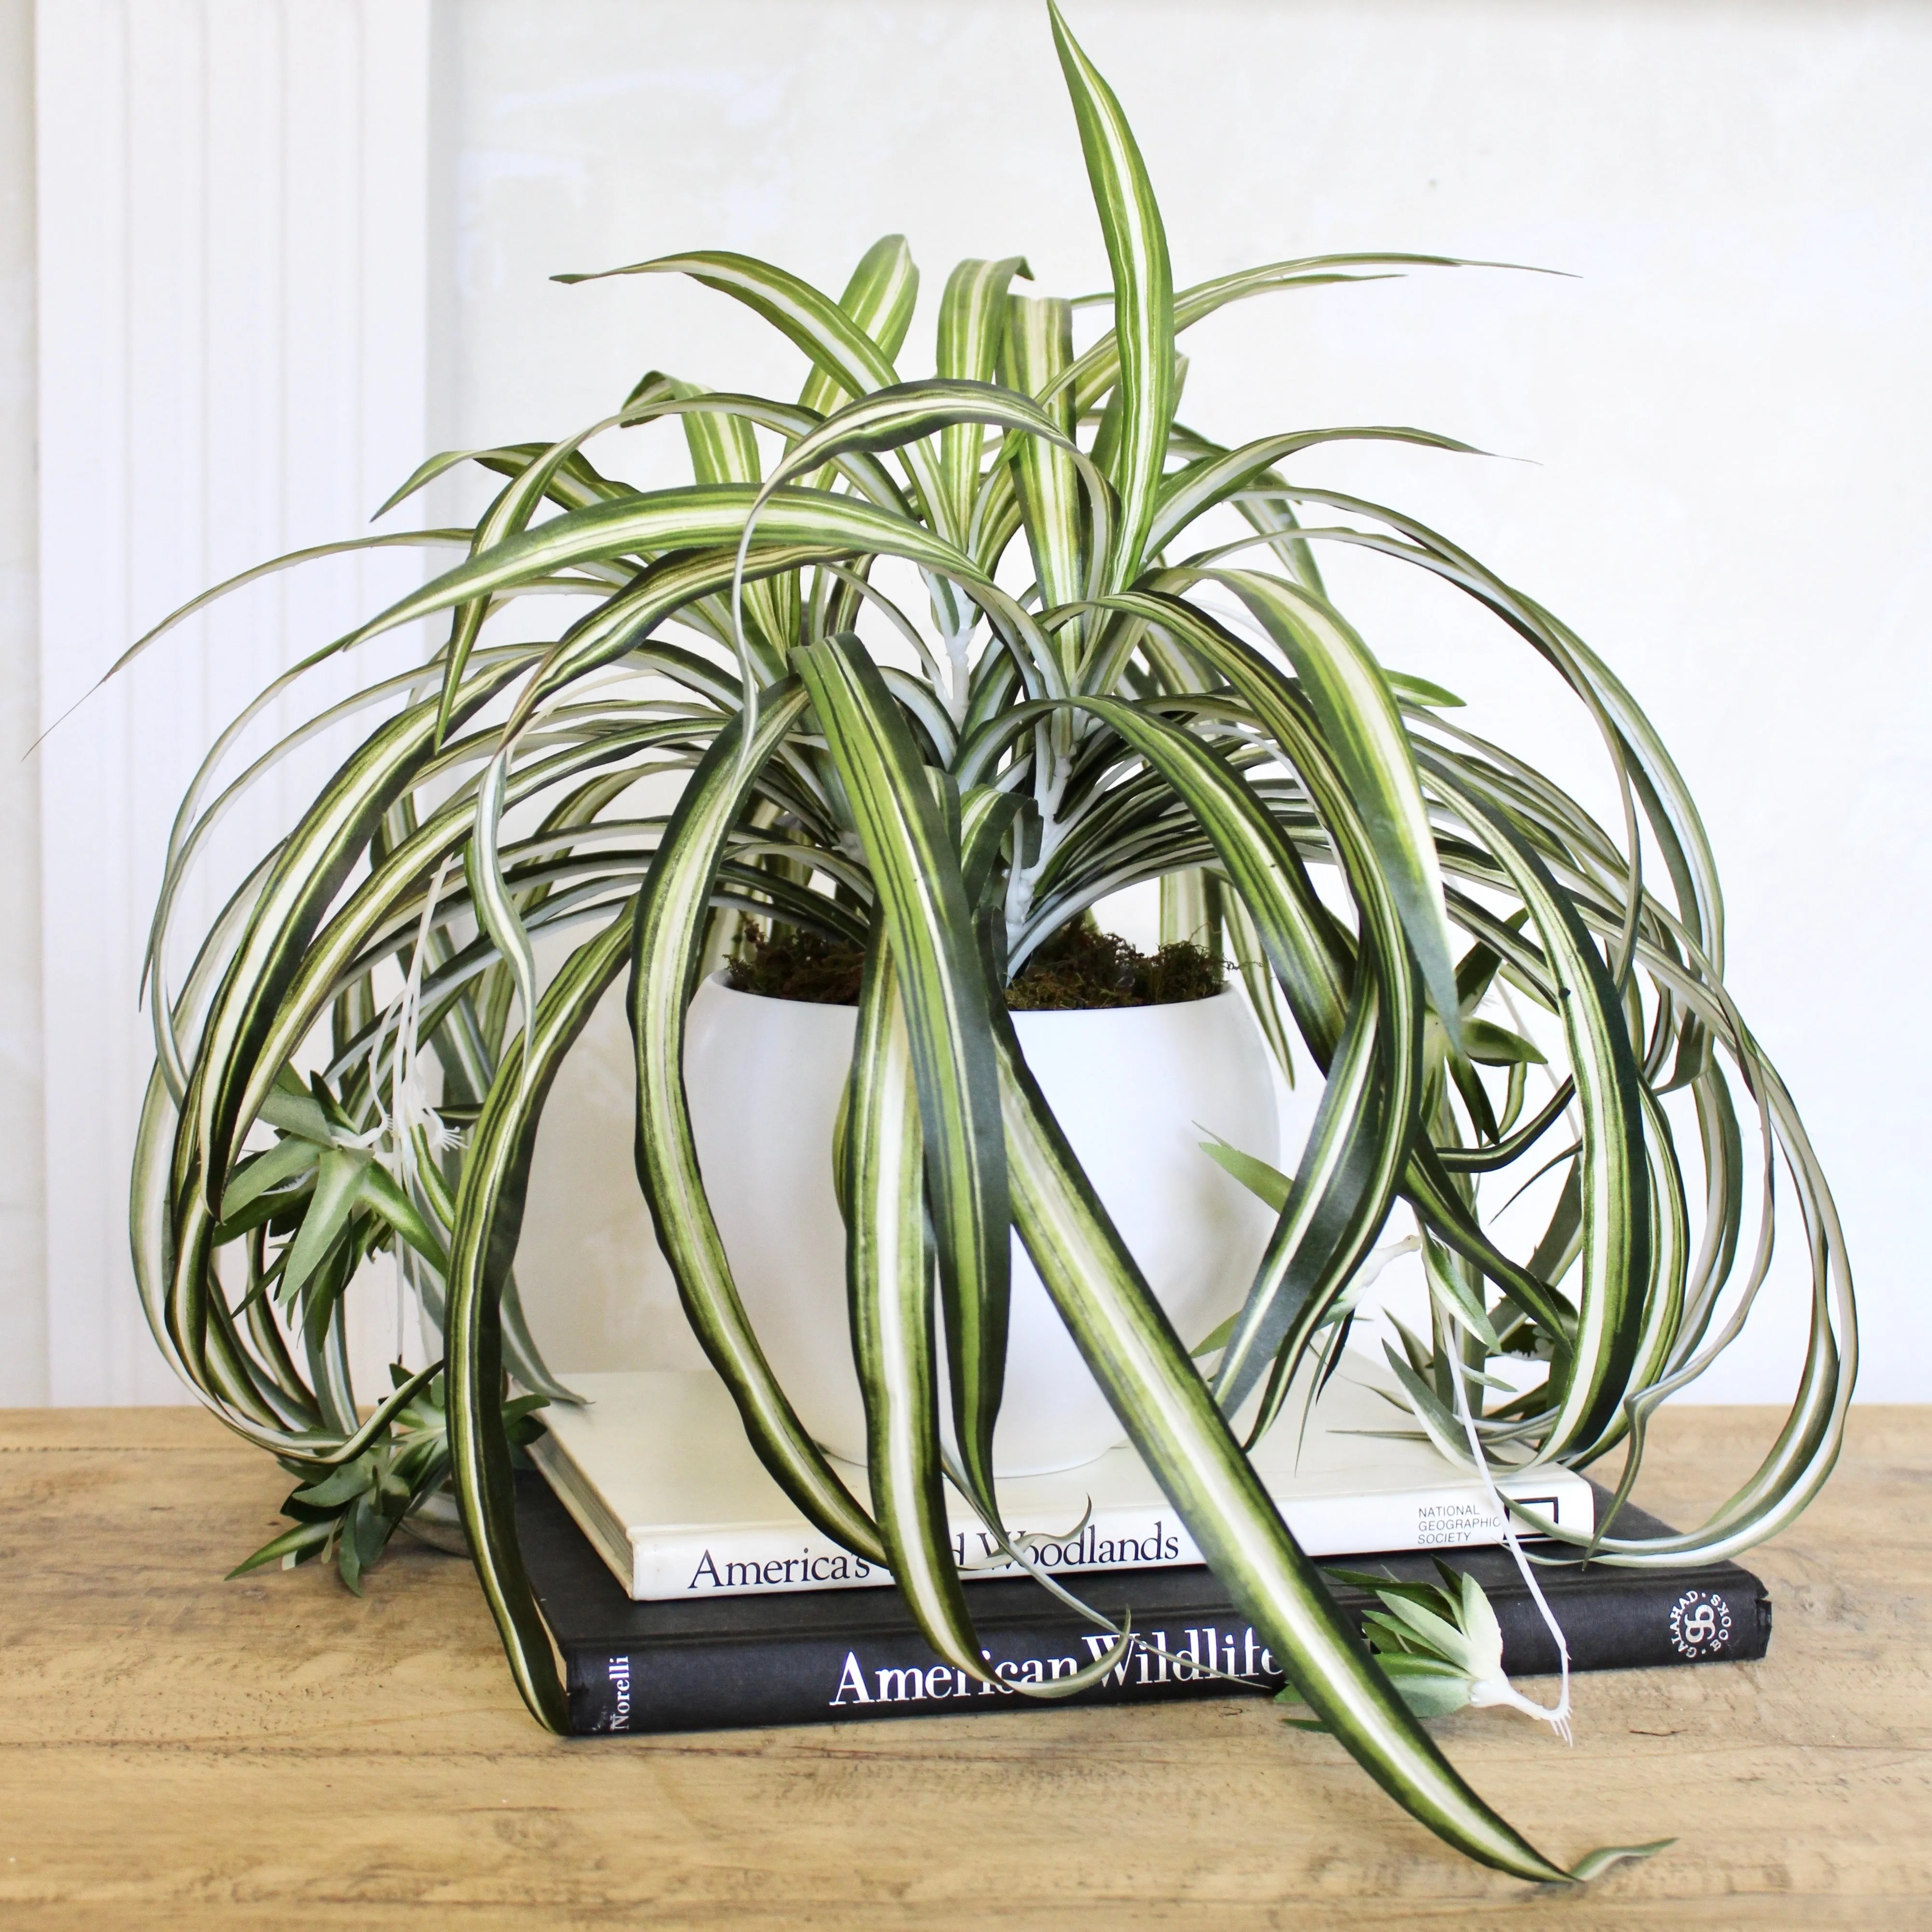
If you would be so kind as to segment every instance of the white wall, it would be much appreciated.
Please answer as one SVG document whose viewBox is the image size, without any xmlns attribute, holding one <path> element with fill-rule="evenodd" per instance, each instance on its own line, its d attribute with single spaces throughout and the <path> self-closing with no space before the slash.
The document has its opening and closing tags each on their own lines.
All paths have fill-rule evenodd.
<svg viewBox="0 0 1932 1932">
<path fill-rule="evenodd" d="M 0 0 L 0 903 L 8 915 L 0 921 L 0 1406 L 44 1402 L 47 1395 L 39 938 L 39 821 L 37 774 L 24 756 L 38 729 L 33 9 L 31 0 Z"/>
<path fill-rule="evenodd" d="M 1333 454 L 1300 472 L 1400 500 L 1568 616 L 1624 674 L 1665 731 L 1704 808 L 1730 894 L 1732 987 L 1795 1093 L 1840 1196 L 1866 1312 L 1866 1398 L 1932 1399 L 1913 1187 L 1927 1149 L 1927 1046 L 1911 1008 L 1925 931 L 1927 382 L 1932 17 L 1918 7 L 1375 0 L 1315 5 L 1080 0 L 1072 21 L 1133 115 L 1162 197 L 1182 278 L 1327 248 L 1400 247 L 1551 265 L 1578 280 L 1465 271 L 1246 304 L 1197 331 L 1185 415 L 1215 434 L 1337 422 L 1423 422 L 1528 463 Z M 41 68 L 42 270 L 43 560 L 86 556 L 88 465 L 118 519 L 99 561 L 44 586 L 42 710 L 50 716 L 173 596 L 275 544 L 346 532 L 416 452 L 427 416 L 445 442 L 549 434 L 599 416 L 654 364 L 708 382 L 792 390 L 798 360 L 719 296 L 656 278 L 564 290 L 544 278 L 699 244 L 759 251 L 832 286 L 878 233 L 909 232 L 933 297 L 956 256 L 1024 250 L 1046 290 L 1096 287 L 1104 269 L 1042 10 L 1028 0 L 912 5 L 469 0 L 440 7 L 433 47 L 419 8 L 354 0 L 48 0 L 71 58 Z M 0 946 L 0 1157 L 24 1208 L 1 1190 L 0 1349 L 0 1400 L 158 1400 L 121 1258 L 122 1173 L 140 1050 L 129 956 L 187 740 L 206 728 L 221 634 L 183 640 L 156 731 L 104 736 L 113 807 L 84 832 L 50 814 L 46 844 L 53 1336 L 35 1382 L 31 1132 L 15 1112 L 33 1090 L 32 974 Z M 629 1120 L 609 1069 L 586 1057 L 540 1157 L 554 1174 L 601 1162 L 605 1206 L 533 1217 L 523 1273 L 554 1296 L 602 1284 L 562 1341 L 563 1364 L 678 1358 L 687 1349 L 628 1186 Z M 1363 567 L 1336 574 L 1384 656 L 1463 690 L 1498 735 L 1532 742 L 1589 798 L 1601 797 L 1589 746 L 1519 656 Z M 269 230 L 200 229 L 206 185 L 301 162 L 341 224 L 316 298 L 289 199 L 261 190 Z M 155 236 L 47 222 L 49 159 L 71 195 L 92 140 L 127 136 L 132 164 L 90 177 L 103 208 L 130 191 L 203 254 L 171 270 Z M 241 83 L 210 49 L 273 40 L 275 106 L 212 148 L 192 116 Z M 1772 1399 L 1788 1379 L 1777 1324 L 1702 1387 L 1713 1397 Z M 371 290 L 415 268 L 415 316 L 317 306 L 349 274 Z M 413 158 L 383 197 L 350 194 L 371 130 L 388 126 Z M 324 608 L 271 606 L 267 658 L 322 634 L 345 581 Z M 0 143 L 0 277 L 24 260 L 7 209 L 29 158 Z M 208 482 L 248 460 L 265 481 L 211 519 Z M 249 407 L 213 410 L 206 374 L 254 370 Z M 14 866 L 32 846 L 29 806 L 0 780 Z M 0 410 L 31 350 L 11 319 L 0 340 Z M 151 412 L 79 421 L 119 397 L 140 366 Z M 5 514 L 0 585 L 17 593 L 20 519 Z M 0 88 L 17 93 L 19 28 L 0 25 Z M 316 89 L 339 70 L 350 118 L 315 113 Z M 108 342 L 104 372 L 82 368 L 77 327 Z M 11 702 L 24 621 L 5 604 Z M 72 765 L 47 796 L 86 795 Z M 49 332 L 50 274 L 69 304 Z M 193 432 L 170 451 L 166 410 Z"/>
<path fill-rule="evenodd" d="M 416 578 L 420 554 L 344 560 L 257 585 L 167 638 L 104 689 L 90 688 L 135 637 L 203 586 L 281 551 L 352 535 L 419 460 L 427 438 L 428 0 L 50 0 L 39 8 L 37 44 L 41 564 L 41 779 L 46 1060 L 47 1395 L 57 1402 L 180 1400 L 134 1298 L 125 1206 L 134 1126 L 152 1058 L 148 1017 L 136 1007 L 147 927 L 174 807 L 207 745 L 262 685 Z M 268 798 L 285 814 L 340 760 L 341 743 L 306 752 Z M 259 850 L 259 822 L 217 844 L 215 866 Z M 185 926 L 213 914 L 221 898 L 200 886 L 185 901 Z M 340 694 L 360 666 L 321 672 L 314 688 Z"/>
</svg>

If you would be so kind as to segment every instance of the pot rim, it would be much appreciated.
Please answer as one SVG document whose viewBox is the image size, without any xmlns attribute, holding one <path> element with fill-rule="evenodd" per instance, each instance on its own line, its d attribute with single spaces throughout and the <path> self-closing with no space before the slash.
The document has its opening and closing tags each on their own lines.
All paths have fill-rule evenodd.
<svg viewBox="0 0 1932 1932">
<path fill-rule="evenodd" d="M 1011 1015 L 1016 1023 L 1025 1022 L 1125 1020 L 1209 1006 L 1224 999 L 1245 998 L 1239 983 L 1229 982 L 1212 994 L 1191 1000 L 1148 1003 L 1126 1006 L 1015 1010 Z M 703 982 L 732 996 L 780 1006 L 857 1014 L 857 1003 L 840 1003 L 789 999 L 780 996 L 756 993 L 730 986 L 723 968 L 707 975 Z"/>
</svg>

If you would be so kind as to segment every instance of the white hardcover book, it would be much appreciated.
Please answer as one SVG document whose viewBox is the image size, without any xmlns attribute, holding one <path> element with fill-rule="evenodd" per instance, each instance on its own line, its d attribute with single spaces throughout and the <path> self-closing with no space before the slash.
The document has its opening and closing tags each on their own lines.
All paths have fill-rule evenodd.
<svg viewBox="0 0 1932 1932">
<path fill-rule="evenodd" d="M 807 1522 L 756 1458 L 725 1386 L 708 1371 L 573 1374 L 585 1406 L 550 1406 L 531 1454 L 557 1493 L 633 1599 L 661 1600 L 890 1584 L 888 1572 L 855 1557 Z M 1403 1429 L 1405 1418 L 1344 1366 L 1321 1396 L 1300 1444 L 1297 1403 L 1255 1449 L 1252 1460 L 1304 1551 L 1317 1557 L 1498 1543 L 1504 1528 L 1478 1479 L 1423 1442 L 1365 1432 Z M 1130 1446 L 1068 1472 L 1001 1480 L 998 1492 L 1008 1531 L 1047 1538 L 1032 1551 L 1044 1568 L 1061 1573 L 1199 1564 L 1203 1559 L 1157 1483 Z M 1504 1495 L 1568 1530 L 1594 1527 L 1594 1498 L 1588 1483 L 1570 1471 L 1551 1466 L 1498 1484 Z M 968 1504 L 948 1492 L 955 1550 L 968 1580 L 1016 1574 Z M 861 1504 L 870 1504 L 864 1470 L 836 1464 Z"/>
</svg>

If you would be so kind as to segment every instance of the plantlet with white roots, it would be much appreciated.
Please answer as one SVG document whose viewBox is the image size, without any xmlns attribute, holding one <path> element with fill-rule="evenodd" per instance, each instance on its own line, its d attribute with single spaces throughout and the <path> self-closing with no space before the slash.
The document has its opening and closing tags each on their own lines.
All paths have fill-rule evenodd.
<svg viewBox="0 0 1932 1932">
<path fill-rule="evenodd" d="M 918 275 L 901 237 L 867 251 L 837 299 L 763 261 L 701 250 L 609 272 L 691 277 L 769 322 L 810 365 L 796 400 L 714 392 L 652 373 L 602 422 L 561 440 L 439 455 L 386 508 L 461 464 L 501 480 L 473 526 L 359 541 L 454 545 L 453 565 L 277 682 L 209 755 L 174 827 L 149 958 L 158 1052 L 134 1172 L 133 1237 L 140 1291 L 161 1347 L 215 1414 L 299 1476 L 311 1509 L 273 1550 L 286 1562 L 352 1550 L 358 1576 L 397 1524 L 461 1526 L 529 1708 L 562 1731 L 566 1701 L 518 1547 L 509 1444 L 533 1396 L 572 1399 L 538 1356 L 512 1272 L 545 1096 L 600 998 L 624 979 L 635 1047 L 638 1175 L 689 1319 L 771 1475 L 820 1530 L 894 1574 L 939 1657 L 975 1678 L 986 1670 L 945 1526 L 946 1482 L 1000 1522 L 990 1443 L 1001 1402 L 1015 1228 L 1125 1432 L 1311 1712 L 1396 1801 L 1458 1850 L 1531 1881 L 1580 1881 L 1622 1852 L 1562 1864 L 1532 1846 L 1461 1778 L 1339 1612 L 1249 1465 L 1243 1442 L 1275 1420 L 1298 1367 L 1330 1348 L 1359 1270 L 1389 1241 L 1420 1238 L 1431 1313 L 1393 1362 L 1415 1428 L 1500 1474 L 1627 1453 L 1618 1498 L 1637 1474 L 1648 1420 L 1736 1336 L 1770 1264 L 1774 1171 L 1811 1274 L 1810 1336 L 1789 1418 L 1758 1468 L 1702 1526 L 1656 1540 L 1600 1532 L 1595 1561 L 1667 1567 L 1726 1556 L 1785 1527 L 1819 1488 L 1837 1455 L 1855 1366 L 1855 1319 L 1838 1220 L 1791 1100 L 1726 992 L 1717 874 L 1684 780 L 1630 693 L 1561 620 L 1414 518 L 1302 479 L 1328 444 L 1380 440 L 1459 452 L 1452 439 L 1402 427 L 1290 430 L 1225 447 L 1178 421 L 1179 334 L 1229 302 L 1449 262 L 1375 254 L 1278 262 L 1176 290 L 1155 194 L 1119 102 L 1051 14 L 1113 276 L 1106 330 L 1077 353 L 1074 303 L 1023 293 L 1020 259 L 960 263 L 939 302 L 935 374 L 900 373 Z M 1273 1051 L 1325 1084 L 1263 1258 L 1206 1372 L 1159 1310 L 1028 1072 L 1001 991 L 1043 942 L 1111 894 L 1158 880 L 1179 932 L 1218 930 Z M 852 1334 L 869 1420 L 870 1492 L 858 1494 L 802 1428 L 741 1306 L 696 1158 L 681 1071 L 686 1002 L 748 916 L 857 943 L 867 955 L 841 1144 Z M 1599 734 L 1622 817 L 1606 827 L 1531 761 L 1459 728 L 1446 692 L 1385 668 L 1328 596 L 1317 556 L 1348 544 L 1447 586 L 1563 682 Z M 378 722 L 292 826 L 266 832 L 175 985 L 165 969 L 185 878 L 284 749 L 359 712 Z M 345 1298 L 392 1292 L 364 1262 L 392 1252 L 446 1355 L 362 1408 L 347 1367 Z M 364 640 L 433 616 L 448 626 L 426 662 L 324 705 L 275 750 L 236 771 L 239 731 Z M 591 455 L 641 435 L 682 436 L 690 484 L 640 490 Z M 1546 1229 L 1524 1257 L 1492 1231 L 1501 1198 L 1549 1163 L 1561 1178 Z M 494 614 L 566 611 L 536 641 L 499 640 Z M 534 942 L 567 934 L 575 948 L 545 980 Z"/>
</svg>

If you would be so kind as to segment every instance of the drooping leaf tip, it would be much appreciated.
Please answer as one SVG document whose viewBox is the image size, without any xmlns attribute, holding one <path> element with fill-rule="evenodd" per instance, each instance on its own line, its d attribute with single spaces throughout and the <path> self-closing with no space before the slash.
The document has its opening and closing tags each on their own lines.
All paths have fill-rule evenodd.
<svg viewBox="0 0 1932 1932">
<path fill-rule="evenodd" d="M 1585 1856 L 1571 1870 L 1568 1877 L 1574 1886 L 1581 1886 L 1590 1883 L 1619 1863 L 1642 1862 L 1669 1848 L 1678 1841 L 1674 1836 L 1635 1846 L 1601 1847 Z"/>
</svg>

